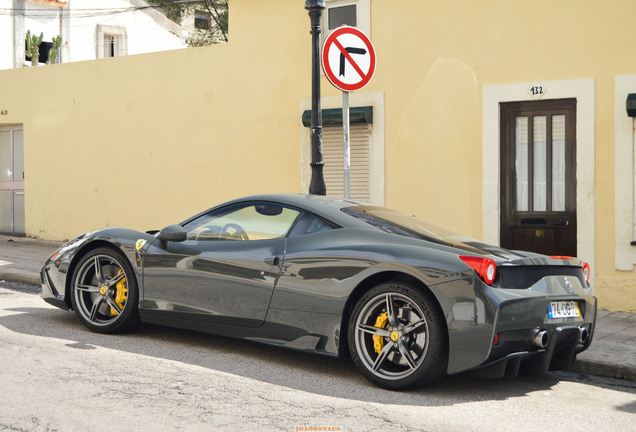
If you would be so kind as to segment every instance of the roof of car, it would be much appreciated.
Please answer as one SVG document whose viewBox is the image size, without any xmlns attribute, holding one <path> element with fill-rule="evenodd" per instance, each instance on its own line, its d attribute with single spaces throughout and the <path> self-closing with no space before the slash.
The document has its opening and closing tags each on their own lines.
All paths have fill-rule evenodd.
<svg viewBox="0 0 636 432">
<path fill-rule="evenodd" d="M 249 201 L 266 201 L 275 202 L 304 209 L 337 222 L 348 222 L 354 225 L 359 225 L 355 218 L 351 218 L 340 211 L 344 207 L 352 207 L 362 205 L 369 205 L 359 202 L 340 198 L 317 195 L 297 193 L 282 193 L 280 194 L 265 194 L 249 196 L 233 200 L 225 204 L 231 204 Z"/>
</svg>

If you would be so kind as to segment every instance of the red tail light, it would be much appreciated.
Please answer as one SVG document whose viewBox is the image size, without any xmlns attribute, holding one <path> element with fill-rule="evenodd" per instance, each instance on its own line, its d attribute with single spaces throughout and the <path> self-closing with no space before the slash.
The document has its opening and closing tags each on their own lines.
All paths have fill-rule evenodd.
<svg viewBox="0 0 636 432">
<path fill-rule="evenodd" d="M 585 281 L 587 283 L 589 282 L 591 271 L 590 267 L 588 263 L 583 263 L 583 267 L 582 267 L 584 275 Z"/>
<path fill-rule="evenodd" d="M 479 276 L 487 285 L 491 285 L 494 281 L 496 276 L 496 263 L 492 259 L 474 256 L 458 256 L 461 260 L 475 270 Z"/>
<path fill-rule="evenodd" d="M 590 267 L 588 263 L 584 262 L 582 268 L 584 274 L 584 278 L 586 283 L 589 283 L 590 276 L 591 272 Z M 552 259 L 558 259 L 571 260 L 575 259 L 574 257 L 566 256 L 551 256 Z"/>
<path fill-rule="evenodd" d="M 574 259 L 574 257 L 568 256 L 558 256 L 554 255 L 556 256 L 552 256 L 549 258 L 556 259 L 570 260 Z"/>
</svg>

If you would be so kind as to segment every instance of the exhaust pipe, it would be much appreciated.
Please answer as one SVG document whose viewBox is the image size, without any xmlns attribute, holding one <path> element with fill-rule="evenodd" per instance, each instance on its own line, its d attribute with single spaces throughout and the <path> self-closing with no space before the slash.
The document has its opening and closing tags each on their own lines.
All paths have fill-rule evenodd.
<svg viewBox="0 0 636 432">
<path fill-rule="evenodd" d="M 542 330 L 536 333 L 532 340 L 533 345 L 540 348 L 544 348 L 548 345 L 549 337 L 549 336 L 547 332 L 548 331 Z"/>
<path fill-rule="evenodd" d="M 587 342 L 589 334 L 587 328 L 583 327 L 579 327 L 579 340 L 578 338 L 579 343 L 585 344 Z"/>
</svg>

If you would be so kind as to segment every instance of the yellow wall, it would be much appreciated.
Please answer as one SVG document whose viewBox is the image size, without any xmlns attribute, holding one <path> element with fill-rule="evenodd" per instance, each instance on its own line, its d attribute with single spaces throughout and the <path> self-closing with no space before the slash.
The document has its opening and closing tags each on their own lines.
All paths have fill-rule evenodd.
<svg viewBox="0 0 636 432">
<path fill-rule="evenodd" d="M 233 31 L 231 44 L 153 54 L 0 72 L 0 105 L 10 113 L 0 119 L 1 124 L 24 124 L 25 156 L 26 222 L 28 235 L 54 239 L 70 238 L 84 231 L 98 227 L 123 226 L 139 229 L 152 229 L 176 222 L 213 205 L 244 194 L 278 191 L 298 191 L 298 170 L 300 154 L 297 141 L 300 120 L 297 116 L 298 97 L 305 82 L 299 79 L 305 46 L 283 46 L 276 57 L 263 48 L 262 39 L 251 38 L 252 32 L 259 32 L 265 37 L 287 40 L 286 32 L 261 19 L 262 13 L 244 15 L 239 1 L 232 9 Z M 306 40 L 306 13 L 301 7 L 297 14 L 298 27 L 290 30 Z"/>
<path fill-rule="evenodd" d="M 300 192 L 299 101 L 311 95 L 309 18 L 300 0 L 232 0 L 230 10 L 230 44 L 113 59 L 0 72 L 0 109 L 10 113 L 0 118 L 0 124 L 24 124 L 25 139 L 27 235 L 55 239 L 69 238 L 89 229 L 113 225 L 148 230 L 175 222 L 212 205 L 240 195 L 265 192 Z M 595 79 L 595 284 L 601 307 L 636 312 L 636 277 L 633 272 L 614 271 L 614 152 L 614 76 L 636 73 L 636 56 L 632 56 L 631 31 L 636 4 L 630 0 L 608 2 L 551 0 L 519 2 L 505 0 L 465 1 L 402 0 L 398 2 L 371 0 L 371 35 L 378 57 L 377 71 L 371 83 L 361 91 L 385 94 L 385 203 L 477 237 L 482 237 L 482 87 L 486 85 L 584 78 Z M 336 96 L 340 94 L 323 78 L 323 96 Z"/>
</svg>

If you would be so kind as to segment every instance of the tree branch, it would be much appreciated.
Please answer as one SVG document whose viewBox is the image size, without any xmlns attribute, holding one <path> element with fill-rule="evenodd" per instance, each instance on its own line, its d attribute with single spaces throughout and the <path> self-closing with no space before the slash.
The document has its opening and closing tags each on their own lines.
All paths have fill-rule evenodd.
<svg viewBox="0 0 636 432">
<path fill-rule="evenodd" d="M 204 5 L 216 23 L 218 28 L 220 29 L 226 42 L 228 42 L 228 37 L 227 33 L 224 29 L 220 21 L 220 14 L 215 4 L 214 0 L 203 0 Z M 214 12 L 210 9 L 210 5 L 214 11 Z M 225 0 L 226 5 L 229 3 Z"/>
</svg>

